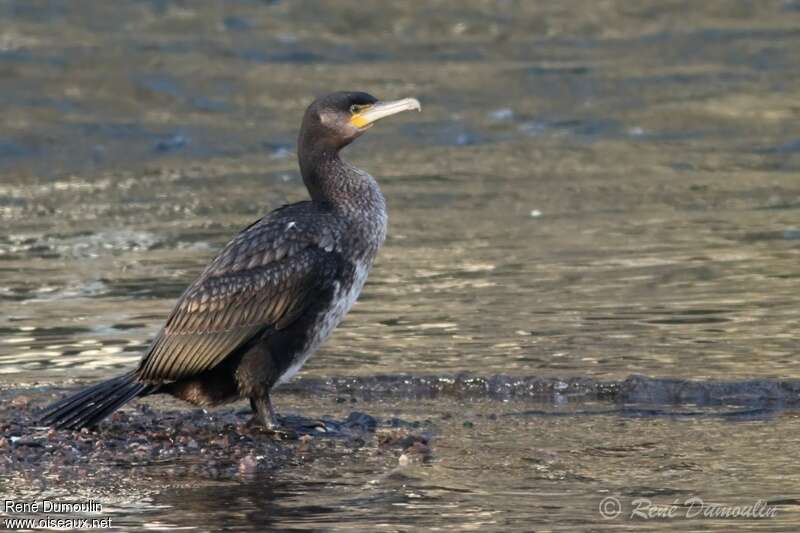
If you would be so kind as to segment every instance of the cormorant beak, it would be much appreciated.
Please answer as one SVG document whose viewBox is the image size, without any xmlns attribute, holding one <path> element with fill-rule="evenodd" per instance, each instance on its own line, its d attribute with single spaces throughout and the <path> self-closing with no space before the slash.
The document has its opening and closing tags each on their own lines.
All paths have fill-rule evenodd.
<svg viewBox="0 0 800 533">
<path fill-rule="evenodd" d="M 377 121 L 383 118 L 402 112 L 412 110 L 421 111 L 421 106 L 418 100 L 414 98 L 405 98 L 399 100 L 376 103 L 358 110 L 352 114 L 350 121 L 352 125 L 360 129 L 364 129 L 368 128 Z"/>
</svg>

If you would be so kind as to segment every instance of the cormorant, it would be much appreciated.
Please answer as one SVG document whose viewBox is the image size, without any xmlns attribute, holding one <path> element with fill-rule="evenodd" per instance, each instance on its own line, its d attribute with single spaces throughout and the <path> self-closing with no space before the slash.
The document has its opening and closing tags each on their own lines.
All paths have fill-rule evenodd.
<svg viewBox="0 0 800 533">
<path fill-rule="evenodd" d="M 259 422 L 270 428 L 277 424 L 269 393 L 275 385 L 290 379 L 336 327 L 358 298 L 374 259 L 386 236 L 387 216 L 385 201 L 374 177 L 340 159 L 339 152 L 380 119 L 407 110 L 421 110 L 419 102 L 412 98 L 383 102 L 364 92 L 336 92 L 319 98 L 306 109 L 298 139 L 299 167 L 311 200 L 283 206 L 251 224 L 233 238 L 182 295 L 135 370 L 92 386 L 45 408 L 39 421 L 47 425 L 70 429 L 92 427 L 133 398 L 158 393 L 170 394 L 198 406 L 211 406 L 248 397 Z"/>
</svg>

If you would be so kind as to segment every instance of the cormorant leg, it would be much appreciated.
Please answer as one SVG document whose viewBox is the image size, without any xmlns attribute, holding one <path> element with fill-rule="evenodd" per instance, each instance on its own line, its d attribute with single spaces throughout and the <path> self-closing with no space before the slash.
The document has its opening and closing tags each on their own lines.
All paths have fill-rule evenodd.
<svg viewBox="0 0 800 533">
<path fill-rule="evenodd" d="M 274 429 L 278 427 L 278 421 L 268 393 L 264 396 L 250 398 L 250 403 L 256 417 L 263 426 L 268 429 Z"/>
</svg>

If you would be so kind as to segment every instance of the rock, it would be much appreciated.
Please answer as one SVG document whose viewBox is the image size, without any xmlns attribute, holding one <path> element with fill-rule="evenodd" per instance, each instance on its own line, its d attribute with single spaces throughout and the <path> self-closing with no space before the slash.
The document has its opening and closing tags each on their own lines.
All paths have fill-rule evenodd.
<svg viewBox="0 0 800 533">
<path fill-rule="evenodd" d="M 361 412 L 354 411 L 350 413 L 347 419 L 345 420 L 344 425 L 351 429 L 355 429 L 367 432 L 374 432 L 377 426 L 377 420 L 371 416 Z"/>
<path fill-rule="evenodd" d="M 252 455 L 247 455 L 239 461 L 238 469 L 240 474 L 247 476 L 252 475 L 256 472 L 258 464 L 257 458 Z"/>
</svg>

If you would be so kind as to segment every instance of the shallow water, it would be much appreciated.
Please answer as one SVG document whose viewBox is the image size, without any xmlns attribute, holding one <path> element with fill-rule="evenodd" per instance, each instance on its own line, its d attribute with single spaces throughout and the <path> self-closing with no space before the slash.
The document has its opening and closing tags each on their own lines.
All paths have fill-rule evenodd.
<svg viewBox="0 0 800 533">
<path fill-rule="evenodd" d="M 185 2 L 161 0 L 87 4 L 18 2 L 0 3 L 0 225 L 0 371 L 5 387 L 95 379 L 133 365 L 181 291 L 234 232 L 270 209 L 306 196 L 295 163 L 294 137 L 303 109 L 315 94 L 341 88 L 365 89 L 383 98 L 417 96 L 424 111 L 381 124 L 347 150 L 347 158 L 377 176 L 390 205 L 390 235 L 357 307 L 303 373 L 303 377 L 455 374 L 563 377 L 620 384 L 630 375 L 748 382 L 736 394 L 800 375 L 796 350 L 800 246 L 800 129 L 796 102 L 800 81 L 800 4 L 791 0 L 755 2 L 438 2 L 424 7 L 402 3 L 365 8 L 362 2 Z M 759 420 L 606 413 L 600 397 L 587 413 L 550 417 L 559 400 L 548 397 L 524 417 L 498 415 L 518 409 L 494 398 L 463 406 L 448 398 L 395 399 L 389 408 L 375 395 L 361 408 L 377 416 L 393 408 L 405 418 L 435 419 L 441 412 L 499 414 L 479 432 L 464 431 L 462 415 L 437 425 L 435 461 L 399 475 L 364 461 L 294 465 L 274 474 L 270 503 L 259 502 L 260 482 L 208 487 L 195 502 L 220 520 L 227 511 L 209 502 L 237 493 L 239 527 L 268 522 L 274 511 L 279 527 L 373 527 L 378 512 L 387 528 L 456 528 L 485 521 L 488 529 L 611 527 L 595 510 L 602 490 L 621 491 L 629 500 L 639 494 L 694 494 L 727 502 L 789 497 L 800 478 L 795 468 L 783 462 L 799 436 L 793 411 L 778 410 Z M 186 492 L 175 487 L 140 507 L 129 524 L 187 522 Z M 521 459 L 540 447 L 566 474 L 544 482 L 535 472 L 550 459 Z M 613 460 L 588 453 L 588 442 L 632 450 Z M 376 476 L 388 476 L 388 489 L 365 495 L 355 490 Z M 329 404 L 306 397 L 303 409 L 324 413 Z M 725 529 L 726 522 L 704 520 L 691 527 Z M 687 473 L 673 474 L 672 461 L 694 465 Z M 755 528 L 780 526 L 772 520 L 736 524 Z M 465 471 L 443 466 L 463 458 Z M 636 446 L 657 441 L 652 455 Z"/>
<path fill-rule="evenodd" d="M 153 496 L 153 504 L 169 506 L 167 524 L 173 527 L 223 522 L 232 527 L 250 527 L 254 522 L 275 528 L 324 530 L 345 526 L 352 529 L 392 531 L 413 529 L 474 530 L 582 530 L 590 528 L 619 531 L 622 524 L 659 529 L 730 530 L 731 521 L 715 521 L 678 511 L 674 519 L 629 520 L 635 498 L 644 498 L 663 505 L 698 497 L 709 503 L 752 504 L 745 495 L 767 495 L 778 509 L 775 518 L 735 521 L 736 527 L 745 530 L 793 530 L 799 515 L 795 481 L 800 473 L 795 461 L 782 451 L 798 444 L 798 412 L 786 412 L 774 418 L 732 422 L 712 409 L 706 413 L 638 416 L 600 403 L 575 406 L 533 406 L 524 403 L 462 402 L 443 401 L 383 404 L 369 409 L 379 417 L 399 413 L 418 420 L 434 434 L 432 459 L 398 466 L 368 453 L 338 448 L 338 455 L 320 445 L 303 454 L 296 464 L 270 475 L 207 486 L 178 487 Z M 601 500 L 612 494 L 620 500 L 624 515 L 614 520 L 604 520 L 598 511 Z M 313 413 L 314 405 L 304 401 L 299 407 Z M 349 405 L 336 411 L 346 413 Z"/>
</svg>

